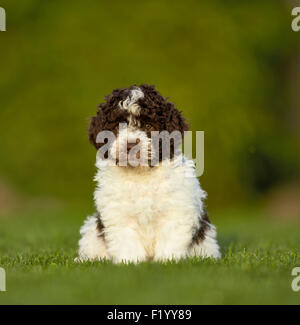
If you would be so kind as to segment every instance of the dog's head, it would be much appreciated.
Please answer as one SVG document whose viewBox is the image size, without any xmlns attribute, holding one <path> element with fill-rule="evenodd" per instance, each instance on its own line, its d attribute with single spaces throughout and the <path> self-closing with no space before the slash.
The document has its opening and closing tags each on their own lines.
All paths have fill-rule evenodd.
<svg viewBox="0 0 300 325">
<path fill-rule="evenodd" d="M 105 102 L 100 104 L 96 116 L 92 117 L 89 129 L 89 138 L 91 143 L 105 155 L 105 158 L 109 157 L 115 159 L 118 164 L 122 166 L 128 162 L 130 166 L 136 167 L 140 165 L 154 166 L 157 162 L 167 158 L 172 158 L 180 136 L 180 143 L 183 137 L 184 131 L 188 131 L 188 126 L 184 118 L 174 105 L 165 98 L 161 96 L 154 86 L 143 84 L 139 86 L 135 85 L 127 88 L 120 89 L 116 89 L 109 95 L 105 97 Z M 109 140 L 107 140 L 109 133 L 110 135 Z"/>
</svg>

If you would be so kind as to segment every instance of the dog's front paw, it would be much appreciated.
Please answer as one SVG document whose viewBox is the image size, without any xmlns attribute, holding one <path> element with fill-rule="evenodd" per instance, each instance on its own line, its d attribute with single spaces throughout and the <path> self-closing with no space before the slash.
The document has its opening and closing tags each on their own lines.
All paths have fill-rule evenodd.
<svg viewBox="0 0 300 325">
<path fill-rule="evenodd" d="M 170 261 L 175 262 L 177 262 L 182 259 L 186 258 L 186 255 L 180 255 L 172 254 L 168 254 L 170 255 L 165 255 L 155 256 L 153 260 L 155 261 L 153 262 L 158 262 L 165 263 Z"/>
<path fill-rule="evenodd" d="M 123 264 L 121 263 L 127 264 L 134 263 L 132 264 L 137 264 L 142 262 L 146 260 L 145 256 L 118 256 L 113 258 L 113 262 L 117 264 Z"/>
<path fill-rule="evenodd" d="M 112 259 L 114 263 L 118 264 L 123 263 L 127 264 L 132 263 L 136 264 L 147 260 L 147 254 L 145 249 L 139 240 L 138 241 L 135 237 L 131 236 L 130 239 L 126 240 L 123 236 L 123 241 L 118 243 L 118 245 L 113 245 L 109 246 L 108 251 L 108 252 Z"/>
<path fill-rule="evenodd" d="M 145 252 L 144 249 L 139 249 L 141 250 L 135 249 L 136 250 L 123 249 L 113 255 L 113 259 L 112 257 L 114 263 L 119 264 L 121 263 L 128 264 L 132 263 L 135 264 L 145 261 L 147 257 Z"/>
<path fill-rule="evenodd" d="M 156 262 L 166 262 L 171 261 L 176 262 L 187 257 L 187 251 L 185 250 L 179 251 L 175 251 L 171 249 L 162 249 L 164 250 L 157 251 L 153 259 Z"/>
</svg>

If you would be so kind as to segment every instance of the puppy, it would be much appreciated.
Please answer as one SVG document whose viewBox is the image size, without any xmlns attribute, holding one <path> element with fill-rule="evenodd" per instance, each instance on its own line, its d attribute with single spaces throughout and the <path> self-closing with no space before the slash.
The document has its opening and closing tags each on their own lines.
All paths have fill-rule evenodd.
<svg viewBox="0 0 300 325">
<path fill-rule="evenodd" d="M 168 146 L 163 143 L 167 135 L 176 133 L 182 138 L 188 126 L 184 118 L 174 105 L 158 93 L 154 86 L 143 84 L 115 90 L 105 98 L 105 102 L 100 104 L 96 116 L 92 117 L 89 129 L 89 139 L 98 151 L 96 166 L 98 170 L 95 179 L 97 185 L 94 195 L 96 210 L 95 215 L 88 217 L 80 231 L 79 252 L 78 261 L 109 259 L 116 263 L 136 263 L 150 260 L 159 261 L 177 260 L 193 256 L 219 258 L 220 254 L 215 228 L 210 222 L 203 202 L 206 197 L 206 192 L 202 190 L 195 174 L 193 162 L 182 155 L 181 147 L 173 138 L 169 139 Z"/>
</svg>

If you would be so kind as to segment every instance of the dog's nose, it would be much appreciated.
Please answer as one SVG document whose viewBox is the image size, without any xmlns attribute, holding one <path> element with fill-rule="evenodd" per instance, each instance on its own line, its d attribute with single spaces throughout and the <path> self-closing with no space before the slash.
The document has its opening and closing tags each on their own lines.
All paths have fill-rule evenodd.
<svg viewBox="0 0 300 325">
<path fill-rule="evenodd" d="M 129 151 L 141 141 L 138 139 L 136 139 L 136 142 L 131 143 L 127 142 L 127 152 L 131 152 Z"/>
</svg>

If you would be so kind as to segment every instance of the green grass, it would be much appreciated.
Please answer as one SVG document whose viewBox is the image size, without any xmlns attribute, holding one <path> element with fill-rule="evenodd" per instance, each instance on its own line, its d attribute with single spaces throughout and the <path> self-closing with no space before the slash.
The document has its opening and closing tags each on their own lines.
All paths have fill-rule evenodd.
<svg viewBox="0 0 300 325">
<path fill-rule="evenodd" d="M 0 266 L 6 269 L 7 277 L 7 292 L 0 292 L 0 304 L 300 304 L 300 292 L 296 293 L 291 290 L 291 271 L 293 267 L 300 266 L 300 246 L 299 223 L 274 222 L 253 212 L 238 211 L 230 213 L 231 217 L 224 213 L 215 213 L 213 219 L 218 228 L 219 238 L 223 256 L 219 261 L 194 259 L 173 263 L 162 264 L 154 263 L 143 263 L 139 265 L 113 265 L 109 262 L 97 263 L 77 264 L 73 262 L 79 237 L 78 230 L 87 211 L 78 210 L 75 212 L 56 210 L 46 212 L 42 210 L 38 213 L 24 213 L 7 216 L 0 218 Z M 243 218 L 236 218 L 242 214 Z"/>
</svg>

